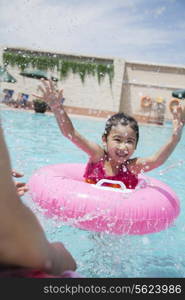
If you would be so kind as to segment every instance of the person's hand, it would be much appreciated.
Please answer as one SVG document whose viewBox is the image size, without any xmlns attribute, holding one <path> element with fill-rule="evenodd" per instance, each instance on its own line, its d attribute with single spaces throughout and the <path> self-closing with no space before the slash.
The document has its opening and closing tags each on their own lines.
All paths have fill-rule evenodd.
<svg viewBox="0 0 185 300">
<path fill-rule="evenodd" d="M 25 175 L 21 173 L 16 171 L 17 170 L 12 170 L 12 176 L 18 178 L 19 178 L 24 176 Z"/>
<path fill-rule="evenodd" d="M 23 196 L 28 190 L 28 188 L 26 184 L 22 182 L 14 182 L 17 192 L 19 196 Z M 18 172 L 14 170 L 12 170 L 12 176 L 18 178 L 25 176 L 23 174 Z"/>
<path fill-rule="evenodd" d="M 75 260 L 70 253 L 61 242 L 51 242 L 50 245 L 51 253 L 50 251 L 51 259 L 50 264 L 46 266 L 46 272 L 56 275 L 61 275 L 64 271 L 71 270 L 76 270 L 77 266 Z"/>
<path fill-rule="evenodd" d="M 28 188 L 26 184 L 22 182 L 15 182 L 15 186 L 18 194 L 19 196 L 23 196 L 28 190 Z"/>
<path fill-rule="evenodd" d="M 61 107 L 62 103 L 61 101 L 63 98 L 63 89 L 59 90 L 57 89 L 55 85 L 52 81 L 53 80 L 47 80 L 41 79 L 42 85 L 40 85 L 38 86 L 38 90 L 40 90 L 42 94 L 42 96 L 34 95 L 35 97 L 44 101 L 49 105 L 51 109 L 58 107 Z"/>
<path fill-rule="evenodd" d="M 185 106 L 180 104 L 174 106 L 171 112 L 173 117 L 172 121 L 173 125 L 173 134 L 179 137 L 181 137 L 182 131 L 185 121 Z"/>
</svg>

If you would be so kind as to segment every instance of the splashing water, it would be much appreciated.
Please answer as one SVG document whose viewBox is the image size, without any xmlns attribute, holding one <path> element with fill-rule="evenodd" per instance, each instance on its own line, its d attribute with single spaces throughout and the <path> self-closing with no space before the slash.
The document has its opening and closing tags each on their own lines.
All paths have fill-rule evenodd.
<svg viewBox="0 0 185 300">
<path fill-rule="evenodd" d="M 180 160 L 174 164 L 171 165 L 164 169 L 159 171 L 159 175 L 161 175 L 161 176 L 166 173 L 170 170 L 174 168 L 181 167 L 184 163 L 184 161 L 182 160 Z"/>
<path fill-rule="evenodd" d="M 87 277 L 118 277 L 122 278 L 133 277 L 185 277 L 185 254 L 184 250 L 185 240 L 185 215 L 184 186 L 184 162 L 177 157 L 181 157 L 184 150 L 184 144 L 182 141 L 169 159 L 169 165 L 161 171 L 155 170 L 149 175 L 157 178 L 159 174 L 163 176 L 164 181 L 175 190 L 179 197 L 181 202 L 181 214 L 172 226 L 161 232 L 142 236 L 126 235 L 121 236 L 104 233 L 95 233 L 77 228 L 72 224 L 64 224 L 55 217 L 50 219 L 46 218 L 41 208 L 35 206 L 28 194 L 23 197 L 23 201 L 32 209 L 38 217 L 46 233 L 47 237 L 50 241 L 61 241 L 72 254 L 76 260 L 79 273 Z M 35 170 L 47 164 L 69 163 L 80 162 L 85 163 L 87 159 L 86 155 L 76 148 L 67 140 L 61 136 L 56 124 L 53 116 L 42 116 L 26 112 L 10 111 L 3 111 L 2 117 L 7 141 L 12 161 L 13 168 L 25 174 L 25 181 L 28 181 Z M 171 129 L 165 126 L 163 129 L 153 126 L 141 126 L 141 136 L 143 137 L 139 142 L 137 150 L 137 154 L 143 157 L 158 150 L 161 145 L 168 136 Z M 74 124 L 82 134 L 98 142 L 104 129 L 104 122 L 78 119 L 74 119 Z M 154 143 L 153 136 L 159 137 Z M 93 216 L 86 216 L 87 219 Z M 48 144 L 48 140 L 53 142 Z"/>
</svg>

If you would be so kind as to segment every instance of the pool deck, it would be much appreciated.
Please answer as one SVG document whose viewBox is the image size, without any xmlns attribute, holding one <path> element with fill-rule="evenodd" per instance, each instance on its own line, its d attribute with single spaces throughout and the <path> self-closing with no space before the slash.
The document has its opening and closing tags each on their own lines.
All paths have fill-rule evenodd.
<svg viewBox="0 0 185 300">
<path fill-rule="evenodd" d="M 68 113 L 71 117 L 83 119 L 91 119 L 95 120 L 99 121 L 97 120 L 103 121 L 101 120 L 105 121 L 107 118 L 93 116 L 89 116 L 88 114 L 88 116 L 79 114 Z M 26 111 L 32 113 L 34 113 L 34 110 L 32 109 L 16 108 L 9 106 L 3 103 L 0 103 L 0 110 L 5 110 L 22 111 Z M 55 115 L 51 112 L 47 112 L 49 111 L 45 112 L 46 115 Z"/>
<path fill-rule="evenodd" d="M 69 117 L 80 119 L 89 119 L 99 121 L 103 121 L 105 122 L 108 118 L 105 117 L 85 115 L 79 114 L 74 114 L 69 112 L 67 113 L 71 116 Z M 3 110 L 23 111 L 26 111 L 30 113 L 34 113 L 34 111 L 33 109 L 23 108 L 15 108 L 7 105 L 1 102 L 0 103 L 0 111 Z M 138 124 L 144 126 L 154 126 L 161 127 L 165 126 L 166 122 L 165 121 L 163 125 L 161 124 L 142 122 L 138 121 Z M 48 115 L 55 115 L 52 112 L 46 111 L 45 114 Z M 172 124 L 171 123 L 168 119 L 168 123 Z"/>
</svg>

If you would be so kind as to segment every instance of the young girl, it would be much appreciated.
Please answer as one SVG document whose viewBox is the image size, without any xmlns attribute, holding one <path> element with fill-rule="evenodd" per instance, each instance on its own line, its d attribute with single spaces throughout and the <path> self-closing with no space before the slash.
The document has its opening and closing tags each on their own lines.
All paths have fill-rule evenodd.
<svg viewBox="0 0 185 300">
<path fill-rule="evenodd" d="M 58 91 L 51 80 L 47 81 L 42 80 L 43 85 L 38 87 L 43 95 L 35 97 L 45 100 L 44 101 L 48 104 L 55 115 L 62 134 L 69 139 L 82 150 L 88 154 L 89 159 L 84 176 L 85 181 L 89 183 L 95 183 L 102 179 L 118 180 L 123 182 L 128 189 L 134 189 L 138 182 L 138 173 L 149 171 L 162 165 L 168 158 L 180 140 L 184 124 L 183 117 L 184 113 L 181 106 L 176 107 L 176 109 L 173 113 L 173 128 L 171 136 L 165 145 L 160 148 L 158 152 L 151 156 L 144 158 L 131 158 L 136 148 L 139 136 L 139 130 L 138 125 L 135 119 L 123 113 L 116 114 L 109 118 L 106 123 L 105 130 L 102 136 L 103 147 L 85 138 L 75 129 L 62 104 L 61 105 L 61 100 L 63 97 L 63 90 Z M 112 185 L 115 187 L 120 187 L 116 185 Z"/>
</svg>

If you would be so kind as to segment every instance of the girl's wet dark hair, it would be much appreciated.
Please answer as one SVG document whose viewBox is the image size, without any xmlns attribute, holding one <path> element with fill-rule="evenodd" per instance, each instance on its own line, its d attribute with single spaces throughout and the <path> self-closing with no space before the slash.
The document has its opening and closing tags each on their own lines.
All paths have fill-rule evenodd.
<svg viewBox="0 0 185 300">
<path fill-rule="evenodd" d="M 124 113 L 117 113 L 110 117 L 106 122 L 105 126 L 105 130 L 103 136 L 104 138 L 105 136 L 106 140 L 113 126 L 118 126 L 116 125 L 120 124 L 124 126 L 126 126 L 128 125 L 135 131 L 136 135 L 136 147 L 138 142 L 139 136 L 139 127 L 137 121 L 132 117 Z"/>
</svg>

